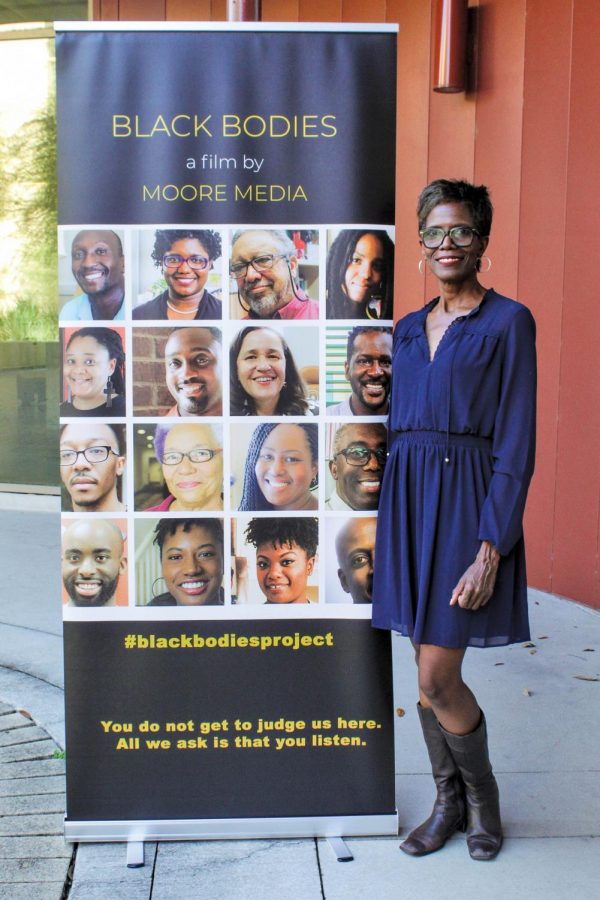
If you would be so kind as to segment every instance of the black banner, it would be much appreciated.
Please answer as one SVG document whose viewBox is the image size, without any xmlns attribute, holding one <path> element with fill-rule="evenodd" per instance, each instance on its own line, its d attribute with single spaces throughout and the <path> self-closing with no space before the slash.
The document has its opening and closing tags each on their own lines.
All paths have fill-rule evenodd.
<svg viewBox="0 0 600 900">
<path fill-rule="evenodd" d="M 185 837 L 224 835 L 211 820 L 234 822 L 226 837 L 256 819 L 251 836 L 330 833 L 329 818 L 342 821 L 345 834 L 389 833 L 395 829 L 391 651 L 389 637 L 370 627 L 376 517 L 387 446 L 386 420 L 390 386 L 394 256 L 396 34 L 391 26 L 373 29 L 261 26 L 255 31 L 199 26 L 175 32 L 152 25 L 145 29 L 64 25 L 57 32 L 61 366 L 62 594 L 64 615 L 67 742 L 67 837 L 122 840 L 132 822 L 146 833 L 172 838 L 168 823 L 186 820 Z M 286 830 L 272 821 L 298 820 Z"/>
<path fill-rule="evenodd" d="M 289 219 L 299 223 L 362 221 L 394 225 L 395 135 L 395 36 L 389 34 L 337 33 L 234 32 L 98 33 L 57 34 L 57 54 L 59 137 L 59 221 L 63 224 L 90 222 L 149 223 L 168 221 L 187 223 L 278 223 Z"/>
<path fill-rule="evenodd" d="M 393 814 L 394 783 L 389 634 L 373 631 L 368 621 L 285 621 L 149 623 L 145 622 L 65 623 L 67 730 L 69 773 L 67 806 L 69 819 L 185 819 Z"/>
</svg>

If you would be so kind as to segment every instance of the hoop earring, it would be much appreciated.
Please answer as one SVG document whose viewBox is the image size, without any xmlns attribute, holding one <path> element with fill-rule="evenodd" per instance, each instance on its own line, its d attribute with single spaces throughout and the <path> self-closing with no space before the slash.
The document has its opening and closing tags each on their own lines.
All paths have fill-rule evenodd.
<svg viewBox="0 0 600 900">
<path fill-rule="evenodd" d="M 165 587 L 166 585 L 166 581 L 162 575 L 154 580 L 151 587 L 151 591 L 153 599 L 156 599 L 159 594 L 157 594 L 155 588 L 158 582 L 162 580 L 165 581 Z"/>
<path fill-rule="evenodd" d="M 372 294 L 370 301 L 366 304 L 365 308 L 366 318 L 373 320 L 379 320 L 380 316 L 377 312 L 376 305 L 377 303 L 382 304 L 383 300 L 383 293 L 379 293 L 377 294 Z"/>
<path fill-rule="evenodd" d="M 309 485 L 309 489 L 310 491 L 315 490 L 318 486 L 318 477 L 316 474 L 311 481 Z"/>
<path fill-rule="evenodd" d="M 110 375 L 107 380 L 106 385 L 104 392 L 107 395 L 106 406 L 109 409 L 112 405 L 112 398 L 113 384 Z"/>
<path fill-rule="evenodd" d="M 477 271 L 482 273 L 486 273 L 490 271 L 492 267 L 492 262 L 489 256 L 485 255 L 477 259 Z M 481 268 L 481 264 L 483 260 L 487 260 L 487 268 L 483 269 Z"/>
<path fill-rule="evenodd" d="M 425 275 L 426 268 L 425 265 L 425 261 L 423 257 L 421 257 L 418 264 L 419 273 L 422 275 Z"/>
</svg>

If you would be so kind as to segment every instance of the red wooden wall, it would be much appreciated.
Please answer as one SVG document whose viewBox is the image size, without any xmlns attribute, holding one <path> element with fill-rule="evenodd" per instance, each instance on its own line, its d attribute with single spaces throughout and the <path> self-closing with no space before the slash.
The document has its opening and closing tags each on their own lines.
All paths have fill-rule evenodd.
<svg viewBox="0 0 600 900">
<path fill-rule="evenodd" d="M 600 300 L 593 260 L 600 257 L 598 226 L 600 203 L 600 54 L 596 45 L 600 29 L 600 4 L 578 0 L 470 0 L 476 47 L 469 92 L 453 95 L 433 94 L 430 84 L 434 0 L 262 0 L 263 20 L 400 22 L 398 90 L 397 253 L 397 314 L 419 306 L 436 288 L 419 276 L 414 206 L 419 189 L 433 177 L 463 177 L 490 186 L 496 211 L 489 253 L 494 266 L 483 282 L 528 304 L 538 322 L 539 376 L 538 460 L 526 516 L 530 584 L 600 608 L 600 381 L 597 370 L 600 353 Z M 100 19 L 225 20 L 227 0 L 94 0 L 94 17 Z"/>
</svg>

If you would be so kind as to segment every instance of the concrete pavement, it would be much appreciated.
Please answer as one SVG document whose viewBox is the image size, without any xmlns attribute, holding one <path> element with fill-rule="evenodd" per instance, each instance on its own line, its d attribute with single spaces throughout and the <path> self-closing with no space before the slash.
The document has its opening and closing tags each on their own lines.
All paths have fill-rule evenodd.
<svg viewBox="0 0 600 900">
<path fill-rule="evenodd" d="M 600 679 L 600 630 L 600 615 L 587 608 L 531 590 L 532 647 L 522 645 L 467 653 L 465 673 L 487 715 L 493 764 L 500 784 L 506 843 L 497 860 L 486 865 L 469 860 L 463 834 L 455 836 L 440 853 L 414 860 L 397 851 L 397 838 L 354 838 L 347 841 L 356 858 L 350 863 L 338 863 L 325 840 L 164 842 L 146 844 L 144 868 L 127 870 L 123 844 L 79 844 L 70 897 L 79 900 L 135 900 L 207 897 L 211 900 L 276 900 L 353 900 L 368 893 L 380 900 L 402 897 L 423 900 L 533 898 L 556 899 L 597 897 L 600 874 Z M 4 580 L 0 588 L 0 702 L 0 718 L 16 715 L 11 709 L 25 709 L 59 746 L 64 746 L 61 621 L 53 585 L 58 583 L 58 514 L 52 510 L 53 498 L 44 498 L 45 511 L 36 511 L 35 500 L 19 501 L 0 496 Z M 395 704 L 407 713 L 397 720 L 397 800 L 403 834 L 428 815 L 434 795 L 415 707 L 414 665 L 408 641 L 394 638 Z M 45 867 L 10 864 L 0 866 L 0 900 L 56 896 L 40 874 Z M 44 826 L 28 836 L 28 858 L 37 859 L 49 851 L 65 865 L 72 849 L 44 832 Z M 39 810 L 44 791 L 31 795 L 31 778 L 23 778 L 19 815 L 26 816 L 30 799 Z M 10 860 L 12 836 L 0 837 L 0 859 Z M 0 769 L 0 799 L 9 780 Z M 31 560 L 31 534 L 35 535 L 37 559 Z M 40 732 L 32 732 L 33 743 L 48 740 Z M 60 862 L 46 867 L 54 878 Z M 14 871 L 21 872 L 19 882 L 7 880 Z M 13 718 L 1 735 L 15 731 Z"/>
</svg>

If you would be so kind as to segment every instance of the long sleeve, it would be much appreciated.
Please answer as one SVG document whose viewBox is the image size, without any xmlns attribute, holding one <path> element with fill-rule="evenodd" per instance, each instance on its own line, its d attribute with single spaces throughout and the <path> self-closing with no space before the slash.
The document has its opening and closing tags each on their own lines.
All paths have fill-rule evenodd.
<svg viewBox="0 0 600 900">
<path fill-rule="evenodd" d="M 508 555 L 522 534 L 522 522 L 529 483 L 533 474 L 535 454 L 536 374 L 535 323 L 530 311 L 521 306 L 511 320 L 504 339 L 505 346 L 500 387 L 499 403 L 494 426 L 492 454 L 493 458 L 493 474 L 481 513 L 478 539 L 490 541 L 502 555 Z"/>
</svg>

